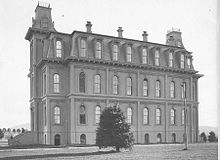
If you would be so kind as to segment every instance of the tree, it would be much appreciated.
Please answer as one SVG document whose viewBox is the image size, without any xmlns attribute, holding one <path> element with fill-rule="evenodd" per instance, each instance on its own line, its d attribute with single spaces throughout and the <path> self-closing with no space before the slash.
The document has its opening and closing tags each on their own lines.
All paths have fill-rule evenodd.
<svg viewBox="0 0 220 160">
<path fill-rule="evenodd" d="M 13 129 L 12 132 L 15 133 L 16 131 L 16 129 Z"/>
<path fill-rule="evenodd" d="M 24 133 L 25 131 L 25 129 L 23 127 L 21 132 Z"/>
<path fill-rule="evenodd" d="M 0 130 L 0 138 L 1 140 L 4 136 L 3 130 L 1 128 Z"/>
<path fill-rule="evenodd" d="M 6 128 L 3 128 L 3 133 L 7 132 L 6 131 Z"/>
<path fill-rule="evenodd" d="M 7 132 L 11 132 L 11 129 L 9 128 L 8 127 Z"/>
<path fill-rule="evenodd" d="M 203 131 L 200 135 L 202 141 L 205 142 L 207 141 L 207 137 L 205 133 Z"/>
<path fill-rule="evenodd" d="M 21 131 L 18 127 L 17 132 L 18 133 L 22 132 Z"/>
<path fill-rule="evenodd" d="M 211 142 L 215 142 L 216 140 L 216 136 L 214 132 L 212 130 L 210 133 L 209 131 L 208 141 Z"/>
<path fill-rule="evenodd" d="M 104 148 L 110 146 L 112 146 L 116 148 L 116 151 L 119 151 L 121 147 L 122 148 L 132 148 L 134 140 L 133 135 L 130 131 L 130 126 L 126 123 L 125 118 L 119 107 L 113 106 L 115 107 L 106 107 L 102 112 L 100 116 L 100 122 L 96 132 L 96 144 L 97 144 L 99 148 Z"/>
</svg>

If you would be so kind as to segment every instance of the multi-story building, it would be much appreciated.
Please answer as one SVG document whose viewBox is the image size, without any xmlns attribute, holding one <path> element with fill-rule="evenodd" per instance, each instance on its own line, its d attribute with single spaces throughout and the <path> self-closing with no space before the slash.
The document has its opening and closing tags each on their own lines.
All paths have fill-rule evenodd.
<svg viewBox="0 0 220 160">
<path fill-rule="evenodd" d="M 134 135 L 135 139 L 135 143 L 164 143 L 183 142 L 185 115 L 186 112 L 187 122 L 186 121 L 188 136 L 190 142 L 197 142 L 198 138 L 198 79 L 202 76 L 194 69 L 192 61 L 192 53 L 186 50 L 183 45 L 180 30 L 173 29 L 166 34 L 166 44 L 161 44 L 148 42 L 147 32 L 142 32 L 143 40 L 126 39 L 122 35 L 123 31 L 121 27 L 118 28 L 118 37 L 92 33 L 92 26 L 91 22 L 87 22 L 86 27 L 86 32 L 80 31 L 74 31 L 69 34 L 59 32 L 55 30 L 51 15 L 51 6 L 38 4 L 35 10 L 35 18 L 32 19 L 32 27 L 29 28 L 25 37 L 30 43 L 30 70 L 29 74 L 30 82 L 30 101 L 31 123 L 31 133 L 34 134 L 34 143 L 45 144 L 95 144 L 96 134 L 96 129 L 98 125 L 101 111 L 106 107 L 116 105 L 121 108 L 124 113 Z M 183 111 L 186 104 L 187 112 Z"/>
</svg>

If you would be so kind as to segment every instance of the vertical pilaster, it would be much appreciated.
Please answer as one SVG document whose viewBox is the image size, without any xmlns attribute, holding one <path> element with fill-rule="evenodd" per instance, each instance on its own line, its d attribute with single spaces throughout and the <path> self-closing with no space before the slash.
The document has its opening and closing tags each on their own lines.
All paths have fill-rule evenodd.
<svg viewBox="0 0 220 160">
<path fill-rule="evenodd" d="M 106 70 L 106 74 L 105 78 L 106 82 L 105 81 L 106 87 L 106 95 L 109 95 L 109 68 L 107 66 Z"/>
<path fill-rule="evenodd" d="M 137 137 L 137 143 L 142 143 L 142 139 L 141 124 L 142 120 L 141 119 L 142 116 L 140 115 L 142 114 L 141 109 L 140 101 L 138 101 L 137 104 L 137 110 L 136 114 L 137 112 L 136 121 L 137 125 L 136 129 Z"/>
<path fill-rule="evenodd" d="M 165 93 L 164 97 L 167 98 L 169 98 L 169 91 L 168 86 L 169 86 L 168 82 L 168 78 L 167 74 L 165 74 L 164 87 L 164 95 Z"/>
<path fill-rule="evenodd" d="M 70 63 L 70 74 L 69 72 L 70 78 L 70 94 L 73 94 L 75 91 L 75 85 L 74 87 L 75 81 L 75 75 L 74 74 L 75 70 L 74 72 L 75 66 L 74 68 L 74 63 Z"/>
<path fill-rule="evenodd" d="M 193 79 L 194 78 L 190 77 L 190 100 L 193 100 Z"/>
<path fill-rule="evenodd" d="M 141 96 L 140 95 L 140 81 L 141 83 L 140 78 L 140 71 L 138 69 L 137 74 L 137 80 L 136 78 L 137 86 L 137 97 Z"/>
<path fill-rule="evenodd" d="M 70 134 L 71 132 L 70 138 L 71 138 L 70 142 L 75 144 L 76 142 L 76 127 L 77 123 L 76 110 L 75 101 L 74 97 L 71 97 L 70 102 Z"/>
<path fill-rule="evenodd" d="M 168 102 L 165 102 L 164 111 L 164 131 L 165 143 L 167 143 L 167 115 L 170 115 L 168 114 L 170 113 L 167 114 Z"/>
</svg>

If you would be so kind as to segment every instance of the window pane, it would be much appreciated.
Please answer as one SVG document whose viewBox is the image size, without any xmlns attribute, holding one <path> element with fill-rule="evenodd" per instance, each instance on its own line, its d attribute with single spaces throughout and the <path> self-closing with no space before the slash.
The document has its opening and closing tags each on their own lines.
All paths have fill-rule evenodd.
<svg viewBox="0 0 220 160">
<path fill-rule="evenodd" d="M 147 80 L 144 80 L 143 83 L 143 96 L 148 96 L 148 87 Z"/>
<path fill-rule="evenodd" d="M 98 42 L 96 44 L 96 57 L 97 59 L 101 59 L 101 44 L 102 43 Z"/>
<path fill-rule="evenodd" d="M 60 124 L 60 118 L 61 112 L 60 111 L 60 107 L 55 107 L 54 110 L 54 123 L 56 124 Z"/>
<path fill-rule="evenodd" d="M 100 91 L 101 87 L 101 79 L 100 75 L 95 75 L 95 93 L 100 93 L 101 89 Z"/>
<path fill-rule="evenodd" d="M 81 57 L 85 57 L 86 55 L 86 42 L 83 38 L 81 41 Z"/>
<path fill-rule="evenodd" d="M 146 108 L 144 108 L 143 114 L 144 114 L 143 118 L 143 122 L 144 124 L 148 124 L 148 115 L 149 117 L 148 113 L 148 109 Z"/>
<path fill-rule="evenodd" d="M 116 61 L 118 60 L 118 45 L 113 45 L 113 60 Z"/>
<path fill-rule="evenodd" d="M 127 62 L 131 62 L 132 55 L 131 50 L 131 46 L 128 46 L 127 49 Z"/>
<path fill-rule="evenodd" d="M 157 48 L 155 51 L 155 65 L 158 66 L 159 66 L 159 50 Z"/>
<path fill-rule="evenodd" d="M 60 84 L 59 75 L 58 74 L 54 74 L 54 81 L 53 79 L 54 83 L 53 81 L 54 89 L 55 94 L 56 93 L 59 93 L 60 89 L 59 86 L 60 88 Z"/>
<path fill-rule="evenodd" d="M 170 114 L 170 120 L 171 124 L 175 124 L 175 110 L 173 109 L 171 109 Z"/>
<path fill-rule="evenodd" d="M 131 78 L 127 78 L 127 95 L 132 95 L 132 82 Z"/>
<path fill-rule="evenodd" d="M 115 76 L 113 78 L 113 94 L 118 94 L 118 78 L 119 77 Z"/>
<path fill-rule="evenodd" d="M 170 52 L 169 55 L 169 67 L 173 67 L 173 52 Z"/>
<path fill-rule="evenodd" d="M 161 112 L 159 108 L 157 108 L 156 111 L 156 124 L 161 124 Z"/>
<path fill-rule="evenodd" d="M 56 42 L 56 57 L 61 58 L 62 49 L 62 45 L 60 40 L 59 40 L 57 41 Z"/>
<path fill-rule="evenodd" d="M 100 121 L 100 117 L 101 111 L 99 110 L 101 110 L 99 106 L 97 106 L 96 109 L 95 113 L 96 117 L 96 123 L 97 125 Z"/>
<path fill-rule="evenodd" d="M 181 54 L 181 66 L 179 66 L 183 69 L 185 64 L 183 63 L 185 63 L 184 56 L 185 55 Z"/>
<path fill-rule="evenodd" d="M 156 81 L 156 97 L 160 97 L 160 81 Z"/>
<path fill-rule="evenodd" d="M 83 105 L 81 105 L 80 108 L 80 124 L 86 124 L 85 110 L 85 106 Z"/>
<path fill-rule="evenodd" d="M 143 48 L 142 53 L 142 63 L 145 64 L 147 63 L 147 49 L 145 48 Z"/>
<path fill-rule="evenodd" d="M 132 122 L 132 109 L 129 107 L 127 110 L 127 123 L 131 124 Z"/>
<path fill-rule="evenodd" d="M 79 91 L 85 93 L 85 76 L 84 72 L 81 72 L 79 75 Z"/>
<path fill-rule="evenodd" d="M 170 85 L 170 97 L 173 98 L 174 98 L 175 92 L 175 86 L 174 82 L 171 82 Z"/>
</svg>

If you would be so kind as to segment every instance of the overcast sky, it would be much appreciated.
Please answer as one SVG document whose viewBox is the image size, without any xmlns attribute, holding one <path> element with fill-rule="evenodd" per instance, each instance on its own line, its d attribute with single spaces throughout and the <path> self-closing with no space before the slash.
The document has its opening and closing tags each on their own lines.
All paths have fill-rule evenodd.
<svg viewBox="0 0 220 160">
<path fill-rule="evenodd" d="M 85 27 L 86 21 L 91 21 L 93 25 L 91 30 L 95 33 L 117 36 L 116 30 L 120 26 L 124 28 L 123 37 L 128 38 L 142 40 L 141 34 L 145 30 L 149 33 L 148 41 L 165 44 L 167 30 L 173 27 L 181 29 L 182 34 L 183 44 L 187 50 L 193 52 L 193 63 L 196 70 L 205 75 L 199 81 L 199 125 L 213 126 L 217 126 L 217 87 L 216 52 L 216 13 L 216 0 L 130 0 L 51 0 L 45 1 L 51 4 L 52 11 L 52 15 L 56 30 L 61 32 L 70 33 L 74 30 L 85 31 Z M 37 5 L 38 0 L 5 0 L 0 2 L 0 128 L 13 126 L 19 124 L 27 123 L 30 121 L 29 102 L 29 79 L 27 75 L 29 71 L 29 42 L 24 39 L 25 34 L 32 23 L 32 17 L 34 17 L 34 11 Z"/>
</svg>

